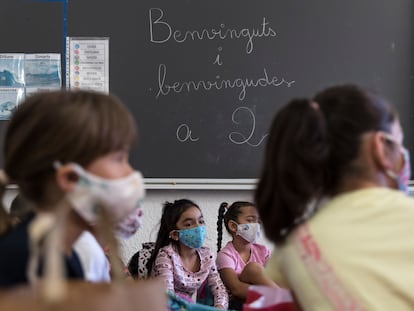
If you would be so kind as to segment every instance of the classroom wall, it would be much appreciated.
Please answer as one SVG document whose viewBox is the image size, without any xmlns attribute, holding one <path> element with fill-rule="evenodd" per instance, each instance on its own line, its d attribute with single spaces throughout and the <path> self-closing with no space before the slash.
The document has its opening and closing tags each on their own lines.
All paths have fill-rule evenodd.
<svg viewBox="0 0 414 311">
<path fill-rule="evenodd" d="M 183 198 L 187 198 L 192 200 L 198 204 L 202 210 L 205 218 L 207 229 L 207 237 L 205 245 L 216 251 L 217 235 L 217 223 L 218 209 L 221 202 L 225 201 L 229 203 L 238 200 L 252 201 L 253 194 L 253 190 L 159 190 L 149 189 L 144 202 L 144 219 L 143 226 L 134 236 L 127 240 L 120 240 L 120 255 L 125 264 L 136 251 L 140 249 L 143 242 L 151 241 L 155 241 L 158 230 L 158 225 L 161 215 L 163 202 Z M 7 189 L 4 199 L 5 206 L 9 207 L 11 202 L 17 193 L 17 189 Z M 230 237 L 223 226 L 223 246 Z M 272 249 L 272 245 L 269 241 L 262 237 L 259 242 L 267 245 Z"/>
</svg>

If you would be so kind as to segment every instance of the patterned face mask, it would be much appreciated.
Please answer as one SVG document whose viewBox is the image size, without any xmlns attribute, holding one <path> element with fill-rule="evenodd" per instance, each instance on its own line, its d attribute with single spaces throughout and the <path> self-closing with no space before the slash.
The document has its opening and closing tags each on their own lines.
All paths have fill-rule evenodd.
<svg viewBox="0 0 414 311">
<path fill-rule="evenodd" d="M 399 189 L 400 190 L 404 192 L 408 195 L 409 193 L 409 184 L 411 176 L 410 157 L 409 151 L 405 148 L 402 146 L 400 146 L 400 151 L 402 155 L 404 163 L 402 168 L 401 171 L 397 173 L 393 171 L 389 170 L 386 171 L 387 175 L 396 181 L 397 184 Z M 384 132 L 384 136 L 389 140 L 393 142 L 394 144 L 399 145 L 392 136 Z"/>
<path fill-rule="evenodd" d="M 197 227 L 186 229 L 179 230 L 179 239 L 181 243 L 191 248 L 199 248 L 203 246 L 204 241 L 206 237 L 206 227 L 204 226 L 197 226 Z"/>
<path fill-rule="evenodd" d="M 408 195 L 409 195 L 409 184 L 411 176 L 410 155 L 408 150 L 404 148 L 403 147 L 402 152 L 404 159 L 404 165 L 399 175 L 399 182 L 398 182 L 400 190 L 404 192 Z"/>
<path fill-rule="evenodd" d="M 138 209 L 129 215 L 116 225 L 115 228 L 117 235 L 121 237 L 122 238 L 127 239 L 134 235 L 141 226 L 142 226 L 143 210 L 140 206 Z"/>
<path fill-rule="evenodd" d="M 88 223 L 92 226 L 96 225 L 99 219 L 101 209 L 104 208 L 115 223 L 122 225 L 122 221 L 126 221 L 128 226 L 134 223 L 133 227 L 140 225 L 140 219 L 137 220 L 138 216 L 143 216 L 139 211 L 145 194 L 143 178 L 140 172 L 136 171 L 125 177 L 117 179 L 105 179 L 90 173 L 77 164 L 71 164 L 79 178 L 74 190 L 67 194 L 67 198 L 74 210 Z"/>
<path fill-rule="evenodd" d="M 261 228 L 259 223 L 249 223 L 245 224 L 238 224 L 236 234 L 240 236 L 245 240 L 250 243 L 254 243 L 260 236 Z"/>
</svg>

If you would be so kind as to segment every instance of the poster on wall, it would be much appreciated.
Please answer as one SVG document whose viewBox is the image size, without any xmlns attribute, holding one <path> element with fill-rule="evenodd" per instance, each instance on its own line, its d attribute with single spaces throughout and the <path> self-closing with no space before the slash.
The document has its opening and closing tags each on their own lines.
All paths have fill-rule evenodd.
<svg viewBox="0 0 414 311">
<path fill-rule="evenodd" d="M 0 56 L 0 87 L 13 88 L 17 88 L 24 87 L 24 53 L 2 53 Z"/>
<path fill-rule="evenodd" d="M 9 120 L 13 112 L 24 97 L 24 88 L 25 84 L 24 77 L 24 53 L 2 53 L 0 56 L 0 120 Z"/>
<path fill-rule="evenodd" d="M 56 53 L 43 53 L 41 54 L 25 54 L 24 72 L 25 80 L 26 92 L 26 96 L 41 91 L 47 91 L 59 89 L 61 88 L 62 81 L 61 76 L 61 58 L 60 54 Z"/>
<path fill-rule="evenodd" d="M 20 102 L 24 99 L 24 88 L 23 88 L 0 87 L 0 121 L 8 120 L 10 119 L 12 114 L 15 110 Z"/>
<path fill-rule="evenodd" d="M 58 53 L 41 53 L 37 54 L 21 53 L 0 53 L 0 121 L 9 120 L 12 114 L 21 102 L 28 96 L 36 92 L 55 90 L 61 88 L 62 83 L 61 74 L 61 55 Z"/>
<path fill-rule="evenodd" d="M 109 38 L 95 38 L 67 37 L 66 70 L 66 86 L 71 89 L 79 89 L 92 90 L 107 93 L 109 93 Z"/>
</svg>

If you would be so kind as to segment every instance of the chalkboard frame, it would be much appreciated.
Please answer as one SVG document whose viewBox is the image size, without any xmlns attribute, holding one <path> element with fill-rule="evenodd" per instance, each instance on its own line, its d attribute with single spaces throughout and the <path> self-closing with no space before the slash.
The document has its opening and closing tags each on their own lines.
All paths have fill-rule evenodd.
<svg viewBox="0 0 414 311">
<path fill-rule="evenodd" d="M 210 179 L 194 178 L 189 179 L 183 178 L 144 178 L 145 185 L 147 189 L 169 189 L 180 190 L 184 189 L 193 190 L 255 190 L 258 179 L 216 179 L 208 178 Z"/>
<path fill-rule="evenodd" d="M 143 167 L 144 171 L 144 176 L 149 176 L 145 180 L 149 187 L 156 189 L 166 188 L 170 189 L 208 189 L 254 189 L 257 181 L 258 173 L 254 174 L 253 178 L 206 178 L 202 176 L 199 178 L 182 178 L 178 176 L 169 175 L 168 178 L 152 178 L 151 173 L 147 174 L 145 171 L 145 167 Z M 70 6 L 81 2 L 86 4 L 86 1 L 76 0 L 69 1 L 65 0 L 35 0 L 31 1 L 27 0 L 12 0 L 18 2 L 34 3 L 36 2 L 43 5 L 47 3 L 51 5 L 59 5 L 62 10 L 59 14 L 63 16 L 63 24 L 61 19 L 59 25 L 64 36 L 79 37 L 106 37 L 108 33 L 97 33 L 95 29 L 88 33 L 83 33 L 79 28 L 74 30 L 70 24 L 71 20 L 68 16 L 70 17 Z M 381 11 L 383 15 L 380 19 L 384 22 L 391 21 L 393 20 L 385 17 L 392 16 L 392 10 L 385 10 L 386 5 L 393 9 L 393 5 L 402 7 L 409 3 L 405 0 L 397 0 L 395 4 L 391 4 L 386 1 L 360 0 L 355 6 L 362 10 L 369 15 L 368 13 L 376 14 L 373 6 L 372 8 L 374 2 L 376 6 L 382 6 Z M 353 79 L 349 72 L 346 73 L 349 75 L 343 77 L 340 75 L 337 76 L 333 75 L 333 79 L 324 80 L 322 84 L 309 86 L 309 87 L 298 92 L 297 96 L 310 96 L 320 89 L 326 87 L 330 83 L 354 82 L 363 86 L 367 81 L 367 79 L 371 79 L 364 76 L 359 79 Z M 395 72 L 381 71 L 381 67 L 375 72 L 368 72 L 366 73 L 376 75 L 373 77 L 374 87 L 377 82 L 380 91 L 384 84 L 380 79 L 402 79 L 398 75 L 401 67 L 399 63 L 395 62 Z M 397 102 L 403 102 L 405 99 L 408 103 L 413 97 L 411 92 L 410 95 L 405 94 L 401 95 L 397 93 L 398 89 L 394 89 L 387 89 L 386 96 L 393 100 L 395 97 Z M 390 55 L 402 47 L 399 46 L 399 38 L 390 37 L 390 46 L 385 46 L 382 48 L 389 48 Z M 165 13 L 172 13 L 166 9 L 171 9 L 171 2 L 167 5 L 165 1 L 161 0 L 157 0 L 150 3 L 154 3 L 154 7 L 165 7 Z M 407 131 L 409 136 L 413 136 L 413 137 L 408 137 L 408 149 L 414 149 L 414 136 L 408 128 Z M 65 38 L 61 39 L 55 44 L 59 46 L 59 52 L 62 53 L 62 60 L 65 61 L 65 48 L 61 49 L 62 45 L 62 42 L 66 42 Z M 305 13 L 297 11 L 297 24 L 305 20 L 307 21 L 308 17 Z M 327 7 L 333 8 L 339 5 L 340 1 L 338 0 L 329 1 L 329 4 L 324 3 L 324 8 Z M 57 52 L 52 50 L 20 51 L 15 50 L 11 51 L 3 51 L 6 52 Z M 355 53 L 353 57 L 358 57 L 358 48 L 353 48 L 346 52 Z M 325 15 L 324 9 L 320 9 L 321 13 L 313 19 L 318 22 L 318 18 L 323 17 Z M 109 7 L 108 1 L 101 1 L 102 5 L 107 8 Z M 111 39 L 110 42 L 110 48 L 117 44 L 116 42 Z M 407 119 L 410 114 L 408 113 L 402 113 L 402 117 Z M 280 107 L 287 101 L 283 100 L 276 104 Z M 291 1 L 292 5 L 298 5 L 301 1 Z M 312 41 L 309 39 L 309 46 L 310 50 L 316 46 L 311 45 Z M 409 51 L 412 51 L 412 42 L 407 42 L 411 44 L 408 48 Z M 347 27 L 353 28 L 352 21 L 351 21 Z M 128 0 L 121 0 L 123 4 L 128 3 Z M 332 22 L 336 21 L 335 17 L 331 15 Z M 269 22 L 274 23 L 275 19 L 269 19 Z M 367 23 L 367 27 L 371 27 L 372 23 Z M 412 63 L 411 61 L 410 72 L 412 73 Z M 391 77 L 386 77 L 385 74 L 391 74 Z M 309 78 L 305 78 L 307 82 L 311 82 Z M 318 41 L 317 39 L 315 43 L 317 44 L 322 43 Z M 189 0 L 185 3 L 191 3 L 193 1 Z M 249 1 L 242 1 L 243 5 Z M 373 69 L 371 64 L 367 67 Z M 64 24 L 69 21 L 69 26 Z M 328 68 L 333 70 L 334 72 L 336 68 Z M 350 34 L 344 33 L 345 37 Z M 387 36 L 386 32 L 381 35 Z M 110 52 L 111 58 L 114 53 Z M 123 99 L 121 94 L 115 94 L 118 95 Z M 113 14 L 117 13 L 115 8 Z M 296 29 L 291 29 L 288 31 L 293 31 Z M 66 68 L 63 64 L 62 69 Z M 137 169 L 141 168 L 138 164 Z M 143 133 L 146 130 L 144 126 Z M 360 31 L 364 32 L 365 28 Z M 204 6 L 208 6 L 207 4 L 203 4 Z M 292 26 L 294 28 L 300 26 Z M 373 55 L 373 59 L 377 56 Z M 139 121 L 137 125 L 141 125 Z M 177 3 L 184 3 L 179 1 Z M 343 30 L 346 28 L 339 28 Z M 224 46 L 225 49 L 229 47 Z M 93 2 L 92 0 L 88 2 Z M 112 81 L 110 83 L 112 86 Z"/>
</svg>

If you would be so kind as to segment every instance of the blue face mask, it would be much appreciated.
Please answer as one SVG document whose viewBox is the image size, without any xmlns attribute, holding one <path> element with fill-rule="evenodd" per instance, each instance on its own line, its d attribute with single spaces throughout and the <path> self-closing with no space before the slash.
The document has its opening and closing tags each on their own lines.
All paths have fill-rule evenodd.
<svg viewBox="0 0 414 311">
<path fill-rule="evenodd" d="M 206 237 L 206 227 L 204 226 L 197 226 L 197 227 L 186 229 L 179 230 L 179 239 L 181 243 L 191 248 L 198 248 L 202 247 L 203 244 Z"/>
</svg>

